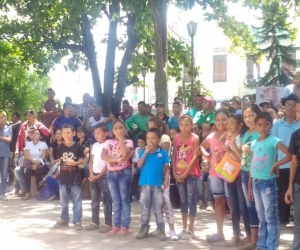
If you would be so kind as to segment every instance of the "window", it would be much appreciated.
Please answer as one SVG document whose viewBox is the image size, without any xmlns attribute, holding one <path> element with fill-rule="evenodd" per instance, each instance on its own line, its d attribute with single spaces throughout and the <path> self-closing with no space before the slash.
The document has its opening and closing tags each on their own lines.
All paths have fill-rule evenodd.
<svg viewBox="0 0 300 250">
<path fill-rule="evenodd" d="M 248 80 L 253 79 L 254 79 L 254 65 L 255 67 L 253 60 L 249 59 L 248 58 L 246 63 L 247 71 L 247 78 Z"/>
<path fill-rule="evenodd" d="M 296 72 L 296 68 L 295 65 L 287 64 L 286 62 L 282 61 L 282 67 L 284 71 L 288 71 L 286 72 L 289 76 L 290 72 L 294 74 Z M 296 53 L 295 51 L 291 53 L 289 53 L 291 59 L 297 60 L 296 59 Z"/>
<path fill-rule="evenodd" d="M 138 91 L 137 92 L 137 87 L 132 87 L 131 89 L 131 93 L 137 93 Z"/>
<path fill-rule="evenodd" d="M 227 80 L 227 55 L 217 55 L 213 56 L 213 82 L 226 82 Z"/>
</svg>

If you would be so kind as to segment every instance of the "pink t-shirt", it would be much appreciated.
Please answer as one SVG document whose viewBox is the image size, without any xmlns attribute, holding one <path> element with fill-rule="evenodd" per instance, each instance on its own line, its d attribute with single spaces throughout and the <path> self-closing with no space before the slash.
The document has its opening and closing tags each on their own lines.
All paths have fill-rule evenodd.
<svg viewBox="0 0 300 250">
<path fill-rule="evenodd" d="M 209 144 L 210 144 L 211 160 L 210 158 L 211 168 L 209 174 L 212 176 L 218 177 L 215 170 L 216 166 L 220 163 L 226 152 L 225 149 L 225 138 L 221 141 L 215 137 L 215 132 L 210 134 L 209 134 L 207 138 L 206 139 Z"/>
<path fill-rule="evenodd" d="M 114 140 L 110 139 L 106 141 L 104 145 L 104 148 L 108 150 L 108 155 L 112 157 L 119 158 L 121 157 L 121 151 L 120 147 L 119 142 L 118 140 Z M 108 162 L 107 165 L 107 169 L 110 171 L 117 171 L 122 170 L 130 166 L 130 163 L 128 159 L 127 162 L 117 163 L 119 162 Z M 125 143 L 126 147 L 134 149 L 133 148 L 133 144 L 132 140 L 126 139 L 125 138 Z"/>
</svg>

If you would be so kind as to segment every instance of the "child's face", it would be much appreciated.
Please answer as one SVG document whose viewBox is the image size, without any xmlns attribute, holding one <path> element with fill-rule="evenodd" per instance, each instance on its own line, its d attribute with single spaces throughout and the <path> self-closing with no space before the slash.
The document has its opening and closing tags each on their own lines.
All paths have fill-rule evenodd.
<svg viewBox="0 0 300 250">
<path fill-rule="evenodd" d="M 194 125 L 190 119 L 186 118 L 182 118 L 179 122 L 179 124 L 180 130 L 182 134 L 187 135 L 191 133 Z"/>
<path fill-rule="evenodd" d="M 114 122 L 113 129 L 113 133 L 117 138 L 117 134 L 118 136 L 121 132 L 122 134 L 122 135 L 124 138 L 127 132 L 126 128 L 122 122 L 116 122 L 115 124 Z"/>
<path fill-rule="evenodd" d="M 296 116 L 298 121 L 300 122 L 300 103 L 297 103 L 296 108 Z"/>
<path fill-rule="evenodd" d="M 148 123 L 148 129 L 150 129 L 155 128 L 160 130 L 161 132 L 162 128 L 159 128 L 154 122 L 150 121 Z"/>
<path fill-rule="evenodd" d="M 138 147 L 143 148 L 146 146 L 146 142 L 144 140 L 140 139 L 138 139 L 137 142 Z"/>
<path fill-rule="evenodd" d="M 232 100 L 230 105 L 231 105 L 232 108 L 236 110 L 242 109 L 241 108 L 241 107 L 239 103 L 237 101 L 233 100 Z"/>
<path fill-rule="evenodd" d="M 241 128 L 241 126 L 242 125 L 238 124 L 237 120 L 233 118 L 229 118 L 228 121 L 228 123 L 227 128 L 228 132 L 233 133 L 233 134 L 239 132 Z"/>
<path fill-rule="evenodd" d="M 248 128 L 253 128 L 255 125 L 255 121 L 257 114 L 250 109 L 245 109 L 247 110 L 244 110 L 243 114 L 243 118 L 245 123 Z"/>
<path fill-rule="evenodd" d="M 268 100 L 276 101 L 278 98 L 277 94 L 277 90 L 275 88 L 271 88 L 267 90 L 266 95 L 266 96 Z"/>
<path fill-rule="evenodd" d="M 179 105 L 175 104 L 173 104 L 172 109 L 173 113 L 175 114 L 179 114 L 180 113 L 180 109 L 181 109 Z"/>
<path fill-rule="evenodd" d="M 260 136 L 268 136 L 270 133 L 272 126 L 272 125 L 267 119 L 263 118 L 259 119 L 256 123 L 256 129 Z"/>
<path fill-rule="evenodd" d="M 96 141 L 101 143 L 105 142 L 108 135 L 108 132 L 104 132 L 101 128 L 98 128 L 94 130 L 94 134 Z"/>
<path fill-rule="evenodd" d="M 61 130 L 57 130 L 55 134 L 55 139 L 57 140 L 61 140 L 62 138 L 62 131 Z"/>
<path fill-rule="evenodd" d="M 147 139 L 147 145 L 152 145 L 153 147 L 157 147 L 159 144 L 160 140 L 155 132 L 147 132 L 146 141 Z"/>
<path fill-rule="evenodd" d="M 211 130 L 211 128 L 210 124 L 203 124 L 202 127 L 202 135 L 205 139 L 212 131 Z"/>
<path fill-rule="evenodd" d="M 62 131 L 62 136 L 65 141 L 73 141 L 73 137 L 74 137 L 76 133 L 74 130 L 73 132 L 71 128 L 63 128 Z"/>
<path fill-rule="evenodd" d="M 217 130 L 217 128 L 215 124 L 212 124 L 211 127 L 211 132 L 216 132 Z"/>
<path fill-rule="evenodd" d="M 215 125 L 217 130 L 220 131 L 225 131 L 227 130 L 228 118 L 226 114 L 222 113 L 218 113 L 215 118 Z"/>
<path fill-rule="evenodd" d="M 194 124 L 193 131 L 195 134 L 199 135 L 200 133 L 199 126 L 198 128 L 197 124 Z"/>
<path fill-rule="evenodd" d="M 85 137 L 86 136 L 84 131 L 79 130 L 78 132 L 77 130 L 77 135 L 78 139 L 84 139 Z"/>
<path fill-rule="evenodd" d="M 170 132 L 170 138 L 173 140 L 177 134 L 177 131 L 175 129 L 171 129 Z"/>
</svg>

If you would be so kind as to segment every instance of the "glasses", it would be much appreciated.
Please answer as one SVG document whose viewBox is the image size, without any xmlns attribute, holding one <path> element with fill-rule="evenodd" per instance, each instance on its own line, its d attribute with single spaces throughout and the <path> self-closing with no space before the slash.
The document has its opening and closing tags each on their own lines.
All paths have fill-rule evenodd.
<svg viewBox="0 0 300 250">
<path fill-rule="evenodd" d="M 249 99 L 247 98 L 243 98 L 242 101 L 245 102 L 249 102 Z"/>
<path fill-rule="evenodd" d="M 291 108 L 295 108 L 296 106 L 296 104 L 287 104 L 287 102 L 284 106 L 284 107 Z"/>
</svg>

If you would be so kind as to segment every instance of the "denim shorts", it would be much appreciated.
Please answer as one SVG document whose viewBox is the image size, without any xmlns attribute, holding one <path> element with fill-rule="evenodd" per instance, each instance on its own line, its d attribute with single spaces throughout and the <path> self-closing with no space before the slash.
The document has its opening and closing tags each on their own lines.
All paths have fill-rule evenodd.
<svg viewBox="0 0 300 250">
<path fill-rule="evenodd" d="M 213 176 L 209 176 L 211 183 L 211 187 L 214 199 L 215 198 L 222 197 L 226 197 L 229 201 L 228 189 L 227 191 L 227 185 L 226 181 L 220 178 Z"/>
</svg>

